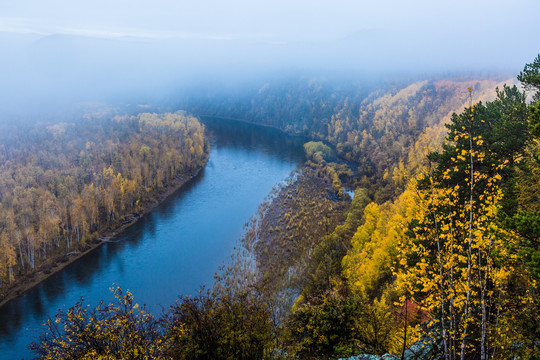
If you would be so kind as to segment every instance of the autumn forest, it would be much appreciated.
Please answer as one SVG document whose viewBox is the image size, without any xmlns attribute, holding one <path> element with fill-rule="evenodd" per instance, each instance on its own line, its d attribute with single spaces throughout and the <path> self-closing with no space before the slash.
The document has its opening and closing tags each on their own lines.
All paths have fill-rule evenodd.
<svg viewBox="0 0 540 360">
<path fill-rule="evenodd" d="M 129 289 L 113 286 L 114 303 L 86 304 L 83 299 L 51 315 L 29 346 L 36 359 L 383 359 L 523 359 L 540 358 L 540 55 L 523 67 L 516 79 L 491 76 L 444 77 L 383 82 L 371 86 L 320 77 L 293 77 L 244 89 L 241 95 L 234 92 L 211 96 L 180 96 L 166 104 L 172 112 L 124 114 L 102 111 L 87 112 L 80 121 L 1 125 L 0 140 L 0 304 L 16 297 L 48 275 L 112 239 L 208 166 L 212 137 L 203 124 L 206 117 L 278 129 L 282 137 L 302 139 L 305 159 L 284 181 L 277 184 L 247 223 L 230 260 L 216 271 L 214 284 L 193 295 L 181 294 L 176 303 L 158 312 L 141 305 Z"/>
<path fill-rule="evenodd" d="M 0 183 L 0 230 L 0 299 L 8 295 L 12 286 L 25 276 L 32 276 L 36 270 L 50 266 L 56 261 L 65 261 L 104 239 L 106 230 L 114 229 L 137 218 L 166 186 L 186 180 L 205 164 L 208 145 L 205 141 L 203 127 L 194 117 L 179 113 L 162 115 L 142 113 L 136 116 L 94 117 L 78 123 L 39 124 L 29 128 L 8 129 L 2 132 Z"/>
</svg>

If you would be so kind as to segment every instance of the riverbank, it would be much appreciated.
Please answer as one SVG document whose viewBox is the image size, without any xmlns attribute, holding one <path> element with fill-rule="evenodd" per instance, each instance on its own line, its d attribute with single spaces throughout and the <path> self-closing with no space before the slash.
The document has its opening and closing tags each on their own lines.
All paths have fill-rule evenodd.
<svg viewBox="0 0 540 360">
<path fill-rule="evenodd" d="M 16 280 L 8 289 L 4 296 L 0 298 L 0 308 L 12 300 L 16 298 L 56 273 L 60 271 L 70 264 L 98 248 L 112 238 L 116 236 L 139 220 L 150 212 L 167 198 L 179 190 L 186 184 L 193 179 L 198 176 L 207 164 L 209 155 L 207 153 L 201 165 L 193 174 L 178 177 L 162 188 L 159 192 L 152 196 L 148 203 L 144 205 L 141 212 L 128 223 L 120 223 L 111 230 L 106 230 L 93 234 L 93 239 L 88 242 L 82 250 L 54 257 L 34 271 Z"/>
</svg>

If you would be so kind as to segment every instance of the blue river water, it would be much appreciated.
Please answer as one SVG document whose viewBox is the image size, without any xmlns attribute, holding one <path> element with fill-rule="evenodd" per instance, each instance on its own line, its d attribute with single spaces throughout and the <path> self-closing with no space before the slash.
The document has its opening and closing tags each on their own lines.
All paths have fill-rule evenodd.
<svg viewBox="0 0 540 360">
<path fill-rule="evenodd" d="M 136 302 L 149 306 L 152 311 L 159 312 L 174 303 L 179 296 L 193 294 L 203 285 L 212 286 L 215 271 L 227 262 L 243 232 L 244 224 L 255 214 L 257 207 L 277 184 L 285 179 L 304 159 L 301 139 L 289 137 L 275 130 L 227 120 L 204 119 L 212 143 L 208 164 L 200 174 L 133 225 L 113 239 L 114 243 L 107 243 L 53 275 L 35 287 L 0 308 L 0 360 L 31 359 L 33 355 L 26 346 L 37 337 L 41 324 L 61 308 L 69 308 L 82 298 L 86 304 L 96 305 L 101 300 L 108 302 L 112 300 L 110 289 L 114 284 L 132 292 Z"/>
</svg>

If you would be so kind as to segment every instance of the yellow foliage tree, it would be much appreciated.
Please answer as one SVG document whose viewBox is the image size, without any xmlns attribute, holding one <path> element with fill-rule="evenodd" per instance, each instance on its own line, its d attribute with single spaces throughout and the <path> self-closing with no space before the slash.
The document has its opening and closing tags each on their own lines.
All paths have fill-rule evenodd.
<svg viewBox="0 0 540 360">
<path fill-rule="evenodd" d="M 504 294 L 504 286 L 513 269 L 511 255 L 506 245 L 515 240 L 515 235 L 499 226 L 497 215 L 503 193 L 501 186 L 503 164 L 495 164 L 489 173 L 475 170 L 475 165 L 482 164 L 487 155 L 487 150 L 479 151 L 484 139 L 465 130 L 451 134 L 455 141 L 456 155 L 443 173 L 443 181 L 462 172 L 467 189 L 461 189 L 460 185 L 445 188 L 428 172 L 419 177 L 419 181 L 429 185 L 419 192 L 421 206 L 418 221 L 411 223 L 411 239 L 400 244 L 401 259 L 396 284 L 403 292 L 402 302 L 409 297 L 423 307 L 434 318 L 431 324 L 440 338 L 446 360 L 469 358 L 479 353 L 481 359 L 487 359 L 489 354 L 496 357 L 500 340 L 501 299 Z M 472 120 L 473 106 L 468 113 Z"/>
<path fill-rule="evenodd" d="M 367 206 L 364 211 L 364 224 L 360 226 L 351 241 L 352 248 L 343 259 L 344 274 L 353 290 L 373 298 L 379 295 L 385 284 L 390 282 L 392 274 L 392 266 L 398 257 L 397 251 L 399 244 L 404 242 L 406 236 L 407 224 L 416 217 L 420 209 L 417 202 L 417 198 L 413 184 L 409 184 L 407 189 L 401 194 L 395 202 L 379 205 L 372 203 Z"/>
</svg>

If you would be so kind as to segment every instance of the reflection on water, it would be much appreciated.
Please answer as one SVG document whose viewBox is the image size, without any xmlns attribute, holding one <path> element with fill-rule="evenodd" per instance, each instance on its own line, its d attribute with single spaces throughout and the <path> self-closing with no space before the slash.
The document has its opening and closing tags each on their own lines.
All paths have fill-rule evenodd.
<svg viewBox="0 0 540 360">
<path fill-rule="evenodd" d="M 148 305 L 157 312 L 173 303 L 180 295 L 193 294 L 203 285 L 212 283 L 214 273 L 229 257 L 237 240 L 241 237 L 243 226 L 255 212 L 258 205 L 277 183 L 285 179 L 289 174 L 304 158 L 301 139 L 288 137 L 274 130 L 245 124 L 216 119 L 203 119 L 211 136 L 212 149 L 207 167 L 179 191 L 172 195 L 153 211 L 113 239 L 115 243 L 107 243 L 75 262 L 24 294 L 0 308 L 0 359 L 17 359 L 32 357 L 26 346 L 33 339 L 40 324 L 62 307 L 70 307 L 82 298 L 87 303 L 95 305 L 101 300 L 111 301 L 110 287 L 115 284 L 131 291 L 139 303 Z"/>
</svg>

